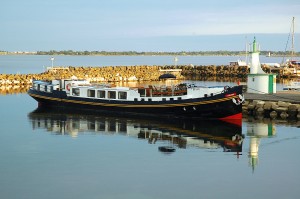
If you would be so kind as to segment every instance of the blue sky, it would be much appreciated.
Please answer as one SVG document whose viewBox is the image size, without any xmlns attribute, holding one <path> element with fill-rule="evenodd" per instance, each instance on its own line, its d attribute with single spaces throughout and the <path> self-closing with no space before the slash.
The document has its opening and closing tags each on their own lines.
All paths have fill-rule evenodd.
<svg viewBox="0 0 300 199">
<path fill-rule="evenodd" d="M 207 1 L 193 0 L 91 0 L 53 0 L 49 1 L 35 0 L 2 0 L 0 8 L 0 50 L 17 51 L 60 50 L 88 50 L 125 51 L 129 50 L 138 51 L 190 51 L 213 50 L 245 50 L 245 42 L 251 42 L 255 35 L 261 46 L 261 50 L 285 50 L 291 25 L 292 17 L 296 17 L 295 32 L 295 50 L 300 52 L 300 11 L 300 0 L 230 0 L 211 0 Z"/>
</svg>

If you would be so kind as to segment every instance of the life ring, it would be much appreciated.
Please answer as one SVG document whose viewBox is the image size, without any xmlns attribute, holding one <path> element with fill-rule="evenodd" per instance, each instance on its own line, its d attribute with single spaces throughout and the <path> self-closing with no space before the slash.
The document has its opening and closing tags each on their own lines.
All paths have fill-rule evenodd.
<svg viewBox="0 0 300 199">
<path fill-rule="evenodd" d="M 66 85 L 66 88 L 69 92 L 70 90 L 70 88 L 71 84 L 70 83 Z"/>
</svg>

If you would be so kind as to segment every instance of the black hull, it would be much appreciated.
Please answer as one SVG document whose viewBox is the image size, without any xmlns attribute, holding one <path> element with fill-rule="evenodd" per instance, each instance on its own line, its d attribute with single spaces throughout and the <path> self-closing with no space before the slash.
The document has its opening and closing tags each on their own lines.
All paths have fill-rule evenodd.
<svg viewBox="0 0 300 199">
<path fill-rule="evenodd" d="M 69 96 L 68 97 L 64 91 L 53 91 L 53 93 L 42 92 L 31 89 L 28 92 L 29 95 L 39 102 L 39 106 L 51 108 L 60 108 L 72 110 L 83 110 L 97 112 L 105 112 L 113 114 L 117 114 L 149 116 L 155 117 L 159 116 L 185 118 L 202 118 L 209 119 L 207 118 L 216 119 L 214 118 L 223 119 L 241 119 L 242 115 L 242 104 L 233 102 L 239 100 L 239 94 L 242 94 L 242 86 L 236 86 L 231 88 L 226 92 L 217 95 L 201 98 L 182 100 L 177 100 L 157 102 L 153 101 L 128 101 L 106 100 L 91 98 L 82 98 Z"/>
</svg>

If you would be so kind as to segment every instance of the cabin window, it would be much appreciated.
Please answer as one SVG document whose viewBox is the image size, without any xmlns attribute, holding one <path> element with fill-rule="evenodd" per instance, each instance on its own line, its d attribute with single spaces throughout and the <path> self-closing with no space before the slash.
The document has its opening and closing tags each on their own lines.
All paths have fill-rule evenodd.
<svg viewBox="0 0 300 199">
<path fill-rule="evenodd" d="M 138 89 L 138 93 L 139 93 L 141 97 L 145 97 L 146 94 L 145 89 Z"/>
<path fill-rule="evenodd" d="M 79 88 L 72 88 L 72 91 L 73 95 L 78 96 L 80 95 L 80 91 Z"/>
<path fill-rule="evenodd" d="M 152 99 L 150 98 L 148 98 L 148 101 L 152 101 Z"/>
<path fill-rule="evenodd" d="M 79 129 L 79 122 L 77 121 L 73 121 L 71 124 L 71 128 L 74 129 Z"/>
<path fill-rule="evenodd" d="M 182 98 L 180 97 L 178 97 L 177 100 L 182 100 Z"/>
<path fill-rule="evenodd" d="M 127 132 L 127 125 L 123 123 L 119 123 L 119 132 Z"/>
<path fill-rule="evenodd" d="M 96 127 L 95 123 L 91 122 L 89 122 L 88 125 L 88 130 L 95 130 L 96 128 Z"/>
<path fill-rule="evenodd" d="M 54 91 L 53 90 L 53 86 L 49 86 L 47 91 L 50 92 Z"/>
<path fill-rule="evenodd" d="M 86 96 L 91 97 L 95 97 L 95 90 L 88 90 L 88 95 Z"/>
<path fill-rule="evenodd" d="M 108 131 L 115 132 L 116 132 L 116 124 L 113 122 L 109 122 L 108 125 Z"/>
<path fill-rule="evenodd" d="M 141 98 L 141 101 L 145 101 L 145 99 L 143 98 Z"/>
<path fill-rule="evenodd" d="M 162 101 L 166 101 L 166 98 L 162 98 Z"/>
<path fill-rule="evenodd" d="M 170 98 L 170 101 L 173 101 L 174 99 L 175 98 Z"/>
<path fill-rule="evenodd" d="M 210 96 L 213 96 L 213 93 L 211 93 Z"/>
<path fill-rule="evenodd" d="M 116 99 L 116 91 L 108 91 L 108 98 L 111 99 Z"/>
<path fill-rule="evenodd" d="M 138 99 L 136 98 L 134 98 L 134 101 L 138 101 Z"/>
<path fill-rule="evenodd" d="M 118 99 L 127 99 L 127 92 L 123 92 L 122 91 L 118 92 Z"/>
<path fill-rule="evenodd" d="M 98 124 L 98 130 L 101 131 L 105 131 L 105 123 L 101 122 Z"/>
<path fill-rule="evenodd" d="M 98 90 L 97 93 L 97 98 L 105 98 L 105 91 L 101 90 Z"/>
</svg>

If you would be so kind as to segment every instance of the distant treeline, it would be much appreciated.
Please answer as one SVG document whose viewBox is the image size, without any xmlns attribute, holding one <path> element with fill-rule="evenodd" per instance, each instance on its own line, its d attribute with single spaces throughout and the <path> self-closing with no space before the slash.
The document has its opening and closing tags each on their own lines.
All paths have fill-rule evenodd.
<svg viewBox="0 0 300 199">
<path fill-rule="evenodd" d="M 158 56 L 162 55 L 179 56 L 238 56 L 245 55 L 245 51 L 222 51 L 224 50 L 216 51 L 192 51 L 170 52 L 148 52 L 126 51 L 76 51 L 68 50 L 58 51 L 53 50 L 49 51 L 37 51 L 36 55 L 89 55 L 110 56 L 140 56 L 138 55 L 145 56 L 154 56 L 154 55 Z M 261 51 L 260 54 L 262 55 L 266 55 L 266 56 L 270 54 L 272 56 L 280 56 L 291 55 L 291 51 L 282 52 L 284 51 Z M 295 56 L 300 56 L 300 52 L 296 52 L 298 53 L 294 53 Z"/>
<path fill-rule="evenodd" d="M 238 55 L 245 54 L 245 52 L 235 51 L 191 51 L 171 52 L 147 52 L 127 51 L 74 51 L 70 50 L 64 51 L 58 51 L 52 50 L 50 51 L 39 51 L 38 50 L 37 55 L 89 55 L 110 56 L 123 56 L 121 55 L 128 56 L 149 56 L 158 55 L 156 56 L 164 55 L 179 56 L 192 55 L 190 56 L 197 55 L 203 56 L 206 55 L 221 55 L 219 56 L 226 55 Z"/>
<path fill-rule="evenodd" d="M 26 52 L 19 51 L 17 52 L 0 51 L 0 54 L 19 54 L 42 55 L 79 55 L 102 56 L 168 56 L 166 55 L 173 56 L 242 56 L 246 54 L 245 51 L 226 51 L 222 50 L 218 51 L 192 51 L 170 52 L 148 52 L 126 51 L 83 51 L 63 50 L 59 51 L 55 50 L 51 50 L 49 51 Z M 292 54 L 291 51 L 261 51 L 259 54 L 268 56 L 270 53 L 270 56 L 289 56 Z M 294 56 L 300 56 L 300 52 L 296 52 L 295 51 Z"/>
</svg>

